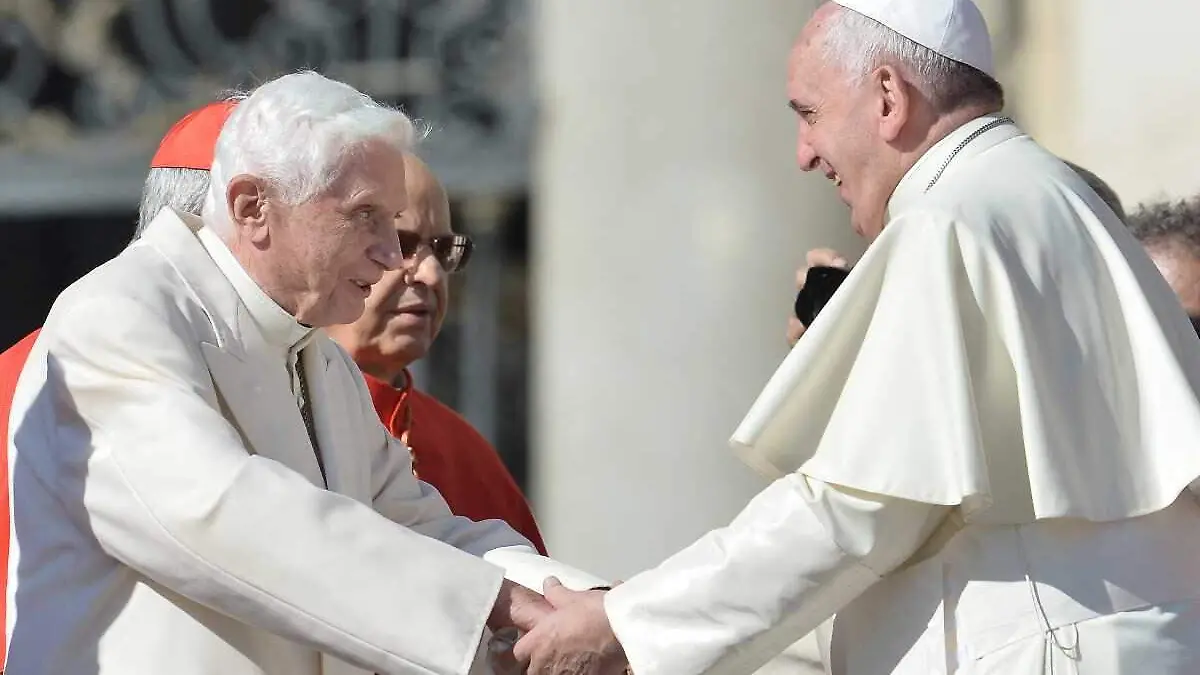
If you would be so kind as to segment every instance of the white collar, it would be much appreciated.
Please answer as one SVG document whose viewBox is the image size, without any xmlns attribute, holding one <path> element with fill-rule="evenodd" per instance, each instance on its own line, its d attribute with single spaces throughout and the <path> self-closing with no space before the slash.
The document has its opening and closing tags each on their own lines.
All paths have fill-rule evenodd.
<svg viewBox="0 0 1200 675">
<path fill-rule="evenodd" d="M 291 353 L 295 353 L 304 348 L 313 336 L 315 329 L 301 324 L 267 295 L 246 271 L 221 238 L 206 225 L 198 230 L 197 236 L 215 263 L 230 283 L 259 329 L 267 343 Z"/>
<path fill-rule="evenodd" d="M 943 164 L 952 157 L 957 161 L 980 152 L 991 144 L 977 143 L 975 138 L 955 156 L 955 150 L 967 139 L 987 126 L 1005 118 L 998 114 L 988 114 L 974 119 L 953 130 L 927 150 L 905 174 L 898 184 L 889 200 L 887 210 L 889 219 L 906 209 L 923 196 L 929 188 L 929 184 L 942 168 Z M 1013 124 L 1005 125 L 1009 130 L 1008 135 L 1017 135 L 1021 133 Z M 996 130 L 986 132 L 985 136 L 990 137 Z"/>
</svg>

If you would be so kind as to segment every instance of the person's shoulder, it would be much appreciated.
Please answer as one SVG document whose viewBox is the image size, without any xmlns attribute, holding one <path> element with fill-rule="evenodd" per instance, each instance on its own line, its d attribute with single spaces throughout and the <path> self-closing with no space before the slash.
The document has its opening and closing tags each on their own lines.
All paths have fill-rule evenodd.
<svg viewBox="0 0 1200 675">
<path fill-rule="evenodd" d="M 0 353 L 0 382 L 10 379 L 14 381 L 19 374 L 33 348 L 35 342 L 40 332 L 38 328 L 7 349 Z"/>
<path fill-rule="evenodd" d="M 948 171 L 940 182 L 928 192 L 924 201 L 930 209 L 940 210 L 962 220 L 969 220 L 971 225 L 986 225 L 991 221 L 1002 221 L 1008 218 L 1021 218 L 1029 209 L 1038 209 L 1060 200 L 1064 191 L 1073 191 L 1079 182 L 1078 177 L 1064 162 L 1027 137 L 1020 137 L 995 147 L 955 171 Z"/>
<path fill-rule="evenodd" d="M 23 361 L 24 359 L 32 349 L 42 329 L 37 328 L 14 344 L 0 353 L 0 368 L 9 363 L 16 361 Z"/>
<path fill-rule="evenodd" d="M 161 341 L 177 337 L 186 341 L 192 336 L 200 334 L 209 321 L 207 311 L 173 268 L 153 248 L 134 245 L 77 280 L 61 293 L 52 304 L 42 330 L 48 348 L 65 340 L 80 344 L 93 340 L 115 344 L 135 340 Z"/>
<path fill-rule="evenodd" d="M 178 276 L 167 262 L 153 249 L 147 246 L 134 245 L 94 269 L 67 287 L 52 304 L 47 324 L 51 324 L 51 318 L 72 315 L 81 304 L 92 307 L 118 307 L 135 304 L 152 311 L 164 311 L 173 304 L 183 288 Z"/>
<path fill-rule="evenodd" d="M 409 404 L 413 409 L 414 424 L 423 426 L 438 425 L 440 434 L 454 438 L 465 445 L 469 444 L 474 449 L 485 449 L 492 454 L 496 453 L 495 449 L 471 423 L 458 412 L 432 395 L 414 387 L 409 394 Z"/>
<path fill-rule="evenodd" d="M 872 243 L 868 250 L 868 255 L 887 253 L 892 256 L 912 248 L 924 255 L 931 253 L 931 249 L 953 241 L 956 237 L 962 218 L 953 205 L 943 204 L 933 200 L 926 200 L 908 208 L 890 219 L 878 238 Z"/>
</svg>

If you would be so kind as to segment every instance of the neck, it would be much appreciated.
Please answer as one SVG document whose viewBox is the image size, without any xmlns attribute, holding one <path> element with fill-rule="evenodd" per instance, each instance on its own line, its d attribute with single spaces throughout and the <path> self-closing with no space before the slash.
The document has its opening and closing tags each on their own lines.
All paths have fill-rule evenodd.
<svg viewBox="0 0 1200 675">
<path fill-rule="evenodd" d="M 269 298 L 303 324 L 307 324 L 298 315 L 298 303 L 282 290 L 281 286 L 271 272 L 269 266 L 265 265 L 258 254 L 259 252 L 254 246 L 236 237 L 223 239 L 233 255 L 249 276 L 263 291 Z"/>
<path fill-rule="evenodd" d="M 359 363 L 360 369 L 365 373 L 383 382 L 396 386 L 402 386 L 406 364 L 401 365 L 374 363 L 365 360 Z"/>
<path fill-rule="evenodd" d="M 902 155 L 903 174 L 910 168 L 935 145 L 955 130 L 972 121 L 984 115 L 995 114 L 1000 111 L 991 106 L 976 105 L 962 108 L 946 113 L 934 116 L 931 123 L 924 127 L 924 133 L 920 134 L 909 143 Z"/>
</svg>

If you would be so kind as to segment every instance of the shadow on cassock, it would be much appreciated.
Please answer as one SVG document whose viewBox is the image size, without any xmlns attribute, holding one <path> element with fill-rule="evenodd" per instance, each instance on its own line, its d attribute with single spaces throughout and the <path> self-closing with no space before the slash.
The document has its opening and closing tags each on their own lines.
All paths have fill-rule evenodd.
<svg viewBox="0 0 1200 675">
<path fill-rule="evenodd" d="M 60 633 L 67 628 L 53 619 L 66 607 L 76 607 L 78 625 L 89 625 L 88 635 L 101 635 L 115 619 L 124 602 L 114 602 L 114 597 L 85 597 L 79 585 L 59 582 L 99 575 L 123 574 L 132 577 L 127 583 L 108 586 L 121 588 L 126 602 L 133 587 L 134 571 L 126 566 L 85 569 L 88 560 L 96 560 L 95 551 L 80 551 L 81 546 L 98 546 L 84 502 L 88 465 L 92 452 L 91 431 L 78 412 L 63 379 L 62 370 L 52 355 L 44 357 L 47 378 L 12 435 L 17 460 L 11 466 L 11 505 L 12 531 L 17 541 L 39 541 L 32 551 L 22 551 L 16 572 L 15 610 L 9 607 L 16 621 L 12 631 L 6 670 L 11 673 L 67 673 L 77 675 L 99 673 L 98 644 L 82 635 L 74 640 L 55 640 L 60 644 L 71 644 L 70 653 L 42 653 L 40 635 Z M 50 485 L 44 477 L 59 476 L 59 482 Z M 42 365 L 29 362 L 26 369 Z M 31 574 L 36 570 L 42 573 L 35 579 Z"/>
</svg>

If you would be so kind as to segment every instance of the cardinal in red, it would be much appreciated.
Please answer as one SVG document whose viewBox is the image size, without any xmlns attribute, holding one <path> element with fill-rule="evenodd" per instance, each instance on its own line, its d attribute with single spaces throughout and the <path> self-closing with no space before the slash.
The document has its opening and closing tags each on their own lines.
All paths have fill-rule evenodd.
<svg viewBox="0 0 1200 675">
<path fill-rule="evenodd" d="M 390 432 L 411 448 L 416 476 L 436 487 L 454 513 L 474 520 L 503 519 L 545 555 L 545 546 L 527 501 L 491 444 L 460 415 L 431 396 L 415 388 L 408 367 L 426 354 L 442 326 L 449 304 L 448 275 L 463 270 L 473 249 L 469 237 L 452 232 L 447 193 L 423 161 L 409 154 L 404 162 L 409 209 L 395 221 L 404 261 L 399 269 L 389 272 L 372 289 L 363 314 L 355 323 L 327 328 L 328 333 L 348 351 L 364 373 L 377 411 Z"/>
</svg>

